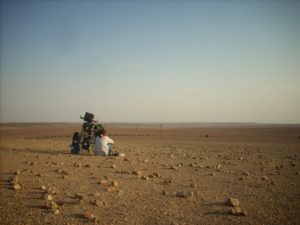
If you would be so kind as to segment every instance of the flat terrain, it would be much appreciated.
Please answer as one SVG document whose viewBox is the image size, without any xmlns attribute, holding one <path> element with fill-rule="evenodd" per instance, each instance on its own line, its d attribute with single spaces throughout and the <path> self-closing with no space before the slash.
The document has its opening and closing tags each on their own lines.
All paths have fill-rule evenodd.
<svg viewBox="0 0 300 225">
<path fill-rule="evenodd" d="M 56 224 L 60 225 L 83 224 L 119 224 L 140 225 L 145 224 L 179 225 L 210 224 L 215 225 L 252 224 L 263 225 L 300 224 L 300 126 L 282 126 L 218 127 L 159 126 L 154 125 L 144 126 L 106 125 L 109 135 L 115 142 L 114 150 L 125 153 L 125 157 L 116 158 L 95 156 L 88 154 L 70 155 L 69 146 L 73 132 L 80 130 L 80 124 L 1 124 L 0 129 L 1 134 L 0 157 L 0 220 L 2 225 L 11 224 Z M 226 201 L 230 198 L 238 199 L 240 205 L 234 208 Z"/>
</svg>

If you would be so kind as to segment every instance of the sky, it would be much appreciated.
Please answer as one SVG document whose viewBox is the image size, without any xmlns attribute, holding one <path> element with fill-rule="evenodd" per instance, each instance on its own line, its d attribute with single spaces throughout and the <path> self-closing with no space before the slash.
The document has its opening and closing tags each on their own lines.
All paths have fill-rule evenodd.
<svg viewBox="0 0 300 225">
<path fill-rule="evenodd" d="M 182 1 L 160 0 L 148 1 L 126 0 L 99 1 L 93 0 L 61 0 L 30 1 L 1 0 L 0 69 L 1 73 L 0 122 L 82 122 L 78 117 L 86 112 L 94 113 L 98 120 L 104 122 L 246 122 L 269 123 L 300 123 L 300 1 L 278 0 L 246 1 L 224 0 L 200 1 L 192 0 Z"/>
</svg>

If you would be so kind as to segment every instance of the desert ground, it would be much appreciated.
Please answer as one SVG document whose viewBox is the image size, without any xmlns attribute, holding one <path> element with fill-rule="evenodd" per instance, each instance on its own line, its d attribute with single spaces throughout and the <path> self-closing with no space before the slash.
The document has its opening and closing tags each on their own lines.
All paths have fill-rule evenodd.
<svg viewBox="0 0 300 225">
<path fill-rule="evenodd" d="M 264 225 L 300 224 L 300 126 L 271 126 L 267 125 L 247 126 L 212 126 L 154 125 L 105 124 L 108 134 L 115 142 L 114 149 L 126 155 L 122 157 L 105 157 L 88 154 L 71 155 L 69 148 L 73 132 L 80 130 L 81 124 L 1 124 L 0 167 L 0 220 L 2 225 L 47 224 L 69 225 L 74 224 L 157 225 L 194 225 L 198 224 L 213 225 L 255 224 Z"/>
</svg>

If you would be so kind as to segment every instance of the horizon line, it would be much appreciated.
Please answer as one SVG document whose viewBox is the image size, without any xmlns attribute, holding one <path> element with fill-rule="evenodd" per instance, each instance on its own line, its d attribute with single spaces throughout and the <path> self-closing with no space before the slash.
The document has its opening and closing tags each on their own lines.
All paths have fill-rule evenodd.
<svg viewBox="0 0 300 225">
<path fill-rule="evenodd" d="M 96 122 L 104 124 L 150 124 L 148 125 L 154 124 L 158 124 L 156 125 L 163 124 L 170 124 L 168 125 L 177 124 L 200 124 L 207 124 L 216 125 L 221 124 L 250 125 L 300 125 L 300 122 L 156 122 L 158 121 L 150 122 L 131 122 L 129 121 L 125 122 L 99 121 L 94 121 Z M 63 121 L 30 121 L 24 122 L 26 121 L 20 122 L 0 122 L 1 126 L 3 124 L 83 124 L 83 119 L 81 122 L 77 121 L 67 121 L 69 122 Z"/>
</svg>

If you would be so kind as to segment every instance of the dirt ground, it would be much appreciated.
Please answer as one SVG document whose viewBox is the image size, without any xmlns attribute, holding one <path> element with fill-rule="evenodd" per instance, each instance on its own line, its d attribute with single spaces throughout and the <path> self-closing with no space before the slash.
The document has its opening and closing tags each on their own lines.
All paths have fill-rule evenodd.
<svg viewBox="0 0 300 225">
<path fill-rule="evenodd" d="M 115 141 L 114 150 L 125 153 L 125 157 L 104 157 L 87 154 L 71 155 L 69 149 L 73 132 L 80 130 L 80 124 L 1 124 L 0 129 L 1 134 L 0 157 L 0 220 L 2 225 L 47 224 L 69 225 L 74 224 L 117 224 L 140 225 L 144 224 L 179 225 L 192 225 L 196 224 L 215 225 L 252 224 L 263 225 L 300 224 L 300 126 L 282 127 L 215 127 L 207 128 L 203 127 L 149 126 L 106 126 L 110 137 Z M 234 198 L 229 204 L 228 198 Z"/>
</svg>

